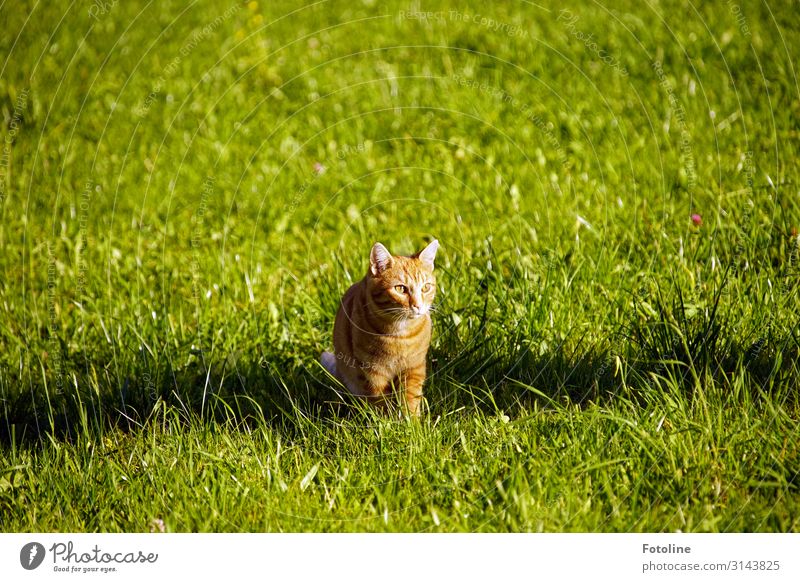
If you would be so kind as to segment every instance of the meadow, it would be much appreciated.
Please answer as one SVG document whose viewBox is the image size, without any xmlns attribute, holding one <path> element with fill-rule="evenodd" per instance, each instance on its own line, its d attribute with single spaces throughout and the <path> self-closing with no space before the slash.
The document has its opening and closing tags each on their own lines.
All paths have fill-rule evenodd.
<svg viewBox="0 0 800 582">
<path fill-rule="evenodd" d="M 793 2 L 474 2 L 319 1 L 313 2 L 88 2 L 0 3 L 0 148 L 0 531 L 147 532 L 151 531 L 664 532 L 797 531 L 800 527 L 800 345 L 798 282 L 800 259 L 800 85 L 800 17 Z M 411 253 L 439 239 L 437 299 L 424 415 L 418 421 L 378 413 L 345 396 L 317 361 L 331 347 L 333 319 L 343 292 L 366 273 L 369 249 L 378 240 L 398 255 Z"/>
</svg>

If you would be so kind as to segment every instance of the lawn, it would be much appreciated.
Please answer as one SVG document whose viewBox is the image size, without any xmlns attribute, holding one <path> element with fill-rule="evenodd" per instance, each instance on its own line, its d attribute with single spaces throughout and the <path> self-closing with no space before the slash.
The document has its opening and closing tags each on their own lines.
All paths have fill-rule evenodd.
<svg viewBox="0 0 800 582">
<path fill-rule="evenodd" d="M 0 3 L 4 31 L 0 40 L 0 531 L 513 531 L 795 531 L 800 529 L 800 170 L 797 161 L 800 144 L 800 17 L 792 3 L 587 2 L 390 2 L 95 2 Z M 399 255 L 417 251 L 433 238 L 439 239 L 437 298 L 424 413 L 420 421 L 379 414 L 342 395 L 317 361 L 331 345 L 333 320 L 343 291 L 364 275 L 375 240 Z"/>
</svg>

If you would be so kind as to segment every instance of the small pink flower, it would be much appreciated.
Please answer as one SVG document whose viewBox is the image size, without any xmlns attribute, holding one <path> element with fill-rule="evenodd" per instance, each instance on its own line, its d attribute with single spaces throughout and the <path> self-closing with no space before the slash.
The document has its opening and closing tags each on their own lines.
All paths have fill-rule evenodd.
<svg viewBox="0 0 800 582">
<path fill-rule="evenodd" d="M 313 171 L 314 169 L 315 174 L 320 175 L 324 173 L 326 169 L 324 165 L 319 162 L 315 162 L 313 166 Z"/>
<path fill-rule="evenodd" d="M 694 225 L 698 227 L 702 225 L 702 218 L 698 213 L 697 215 L 696 213 L 691 215 L 691 219 Z"/>
</svg>

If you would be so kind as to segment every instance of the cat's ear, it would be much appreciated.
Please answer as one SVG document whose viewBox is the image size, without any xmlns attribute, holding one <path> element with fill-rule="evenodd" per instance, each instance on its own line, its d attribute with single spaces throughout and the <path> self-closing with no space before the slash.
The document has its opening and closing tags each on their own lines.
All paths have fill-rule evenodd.
<svg viewBox="0 0 800 582">
<path fill-rule="evenodd" d="M 435 239 L 426 246 L 423 250 L 419 252 L 417 256 L 424 264 L 433 269 L 435 257 L 439 246 L 439 241 Z"/>
<path fill-rule="evenodd" d="M 371 249 L 370 258 L 370 270 L 373 275 L 377 275 L 390 267 L 392 263 L 392 257 L 388 250 L 380 243 L 376 242 Z"/>
</svg>

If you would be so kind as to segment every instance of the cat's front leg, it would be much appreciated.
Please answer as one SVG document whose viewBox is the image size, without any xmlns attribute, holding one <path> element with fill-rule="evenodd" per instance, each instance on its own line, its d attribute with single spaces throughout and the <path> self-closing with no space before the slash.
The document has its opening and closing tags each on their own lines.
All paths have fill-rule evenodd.
<svg viewBox="0 0 800 582">
<path fill-rule="evenodd" d="M 404 389 L 405 399 L 409 415 L 416 417 L 420 416 L 422 400 L 423 385 L 426 378 L 426 367 L 424 362 L 422 364 L 406 371 L 404 375 Z"/>
<path fill-rule="evenodd" d="M 364 397 L 373 402 L 377 402 L 384 398 L 389 391 L 391 381 L 388 375 L 371 366 L 362 365 L 359 369 L 352 368 L 353 373 L 350 380 L 346 385 L 353 395 Z"/>
</svg>

